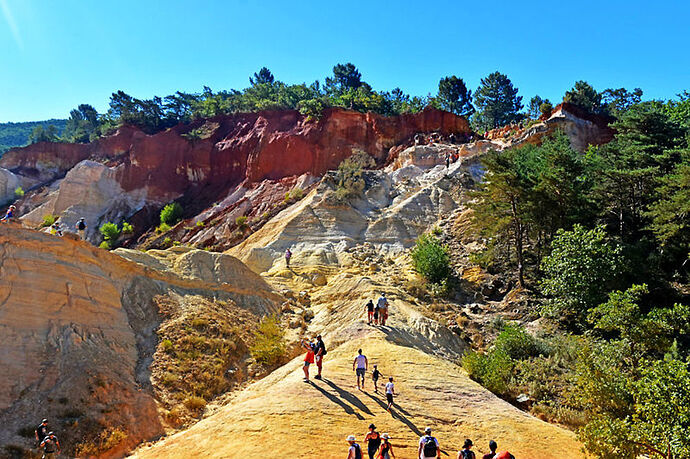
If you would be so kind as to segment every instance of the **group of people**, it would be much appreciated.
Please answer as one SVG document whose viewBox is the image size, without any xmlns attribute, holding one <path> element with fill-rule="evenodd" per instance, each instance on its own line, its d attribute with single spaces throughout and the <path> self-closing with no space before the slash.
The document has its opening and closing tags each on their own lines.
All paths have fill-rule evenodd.
<svg viewBox="0 0 690 459">
<path fill-rule="evenodd" d="M 365 308 L 367 315 L 368 324 L 380 325 L 385 326 L 386 322 L 388 318 L 388 308 L 389 304 L 385 292 L 383 292 L 375 305 L 371 299 L 366 303 Z"/>
<path fill-rule="evenodd" d="M 304 382 L 309 382 L 310 380 L 309 368 L 311 364 L 316 364 L 318 372 L 314 379 L 322 379 L 323 358 L 327 353 L 325 345 L 320 334 L 313 340 L 309 340 L 305 339 L 301 340 L 300 344 L 307 352 L 304 359 L 303 372 L 304 370 Z"/>
<path fill-rule="evenodd" d="M 390 442 L 391 437 L 388 433 L 380 434 L 376 431 L 376 426 L 372 423 L 363 441 L 367 444 L 367 450 L 369 459 L 388 459 L 395 458 L 392 445 Z M 418 445 L 418 459 L 441 459 L 441 450 L 439 442 L 432 434 L 431 428 L 427 427 L 424 434 L 420 439 Z M 481 459 L 516 459 L 513 455 L 507 451 L 497 453 L 497 444 L 493 439 L 489 443 L 489 452 L 483 455 Z M 349 445 L 347 459 L 363 459 L 362 448 L 356 441 L 355 435 L 348 435 L 347 440 Z M 457 453 L 457 459 L 476 459 L 476 454 L 472 451 L 473 443 L 470 439 L 466 439 L 461 450 Z"/>
<path fill-rule="evenodd" d="M 85 220 L 82 216 L 75 225 L 75 228 L 81 239 L 84 240 L 87 227 Z M 16 210 L 16 206 L 10 205 L 7 210 L 5 215 L 0 219 L 0 223 L 7 223 L 11 221 L 14 217 L 14 213 Z M 50 234 L 59 236 L 63 236 L 63 230 L 61 225 L 59 221 L 55 221 L 50 227 Z"/>
<path fill-rule="evenodd" d="M 355 371 L 357 386 L 359 390 L 364 390 L 365 376 L 368 369 L 368 358 L 363 354 L 362 349 L 358 349 L 358 354 L 353 361 L 353 371 Z M 394 381 L 393 377 L 389 377 L 385 387 L 385 392 L 388 404 L 386 409 L 389 413 L 393 403 L 393 399 L 395 395 Z M 372 378 L 376 394 L 378 392 L 378 380 L 382 375 L 375 363 L 373 366 Z"/>
<path fill-rule="evenodd" d="M 35 436 L 38 447 L 43 449 L 42 459 L 51 459 L 56 458 L 61 451 L 61 447 L 58 439 L 54 432 L 48 430 L 48 419 L 43 419 L 39 425 L 35 430 Z"/>
</svg>

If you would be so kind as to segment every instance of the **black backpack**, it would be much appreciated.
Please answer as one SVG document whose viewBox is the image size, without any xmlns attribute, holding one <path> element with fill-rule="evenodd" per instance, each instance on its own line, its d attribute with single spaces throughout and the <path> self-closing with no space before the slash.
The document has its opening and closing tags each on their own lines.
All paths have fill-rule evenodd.
<svg viewBox="0 0 690 459">
<path fill-rule="evenodd" d="M 355 459 L 362 459 L 362 454 L 361 449 L 359 445 L 355 443 L 353 446 L 355 447 Z"/>
<path fill-rule="evenodd" d="M 319 344 L 320 347 L 322 351 L 322 354 L 320 355 L 324 356 L 328 353 L 327 352 L 324 342 L 322 340 Z"/>
<path fill-rule="evenodd" d="M 84 221 L 80 220 L 77 226 L 78 230 L 85 230 L 86 226 Z"/>
<path fill-rule="evenodd" d="M 44 452 L 48 453 L 52 453 L 56 452 L 56 437 L 52 436 L 48 436 L 43 440 L 44 444 Z"/>
<path fill-rule="evenodd" d="M 424 456 L 429 457 L 436 457 L 437 453 L 437 446 L 434 437 L 428 436 L 426 440 L 425 441 L 423 448 L 423 452 Z"/>
</svg>

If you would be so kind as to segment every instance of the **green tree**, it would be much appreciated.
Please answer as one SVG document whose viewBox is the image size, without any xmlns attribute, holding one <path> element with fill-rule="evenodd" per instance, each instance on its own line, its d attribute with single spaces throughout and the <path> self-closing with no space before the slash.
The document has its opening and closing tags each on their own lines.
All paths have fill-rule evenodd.
<svg viewBox="0 0 690 459">
<path fill-rule="evenodd" d="M 351 63 L 344 64 L 338 64 L 333 67 L 333 77 L 327 77 L 325 87 L 327 94 L 341 94 L 346 91 L 358 89 L 363 83 L 361 79 L 361 74 L 357 68 Z"/>
<path fill-rule="evenodd" d="M 121 234 L 120 228 L 115 224 L 111 222 L 107 222 L 101 226 L 99 230 L 102 235 L 104 240 L 104 244 L 110 249 L 114 248 L 117 241 Z"/>
<path fill-rule="evenodd" d="M 62 135 L 63 140 L 68 142 L 87 143 L 92 139 L 100 124 L 98 113 L 95 108 L 87 104 L 81 104 L 76 108 L 71 111 Z"/>
<path fill-rule="evenodd" d="M 505 75 L 499 72 L 495 72 L 482 79 L 479 87 L 475 93 L 474 100 L 477 110 L 475 122 L 480 129 L 490 129 L 505 125 L 520 119 L 519 111 L 523 108 L 522 102 L 522 96 L 518 96 L 518 89 L 514 87 L 510 79 Z"/>
<path fill-rule="evenodd" d="M 601 93 L 602 99 L 602 104 L 606 112 L 616 117 L 627 110 L 634 105 L 640 103 L 642 98 L 643 92 L 640 88 L 636 88 L 631 92 L 624 88 L 614 89 L 610 88 L 605 90 Z"/>
<path fill-rule="evenodd" d="M 254 86 L 261 84 L 273 84 L 275 80 L 274 76 L 270 70 L 266 67 L 262 67 L 258 72 L 253 74 L 253 77 L 250 77 L 249 80 L 251 85 Z"/>
<path fill-rule="evenodd" d="M 447 279 L 451 272 L 450 263 L 450 258 L 447 250 L 436 237 L 429 235 L 421 235 L 417 240 L 414 248 L 411 253 L 414 269 L 431 283 L 439 283 Z"/>
<path fill-rule="evenodd" d="M 573 88 L 565 93 L 563 100 L 565 102 L 573 104 L 591 113 L 599 114 L 604 112 L 604 107 L 602 104 L 602 95 L 598 92 L 588 83 L 585 81 L 581 80 L 576 82 Z"/>
<path fill-rule="evenodd" d="M 543 292 L 551 297 L 543 312 L 559 318 L 570 326 L 583 327 L 589 310 L 604 301 L 608 292 L 617 285 L 623 265 L 622 251 L 620 247 L 609 241 L 607 234 L 602 227 L 588 230 L 578 224 L 570 232 L 560 229 L 552 242 L 551 253 L 543 259 L 542 268 L 544 275 L 541 284 Z"/>
<path fill-rule="evenodd" d="M 538 95 L 536 95 L 530 99 L 528 110 L 528 116 L 533 119 L 537 119 L 548 111 L 550 114 L 552 107 L 552 105 L 549 99 L 543 99 Z"/>
<path fill-rule="evenodd" d="M 41 142 L 58 142 L 58 135 L 57 128 L 51 124 L 46 127 L 39 125 L 34 128 L 29 136 L 28 142 L 31 144 Z"/>
<path fill-rule="evenodd" d="M 472 92 L 467 88 L 463 79 L 453 76 L 443 78 L 439 82 L 438 93 L 437 98 L 440 108 L 467 118 L 475 112 L 475 108 L 472 104 Z"/>
<path fill-rule="evenodd" d="M 174 203 L 168 204 L 161 210 L 160 216 L 160 220 L 162 224 L 171 225 L 175 224 L 181 220 L 183 213 L 183 208 L 179 203 L 175 202 Z"/>
</svg>

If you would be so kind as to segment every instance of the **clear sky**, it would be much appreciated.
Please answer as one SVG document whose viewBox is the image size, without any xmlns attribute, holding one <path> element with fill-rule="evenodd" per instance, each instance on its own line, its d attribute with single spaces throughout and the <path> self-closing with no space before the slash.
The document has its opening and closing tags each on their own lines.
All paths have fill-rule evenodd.
<svg viewBox="0 0 690 459">
<path fill-rule="evenodd" d="M 64 118 L 78 103 L 90 103 L 103 113 L 112 92 L 121 89 L 136 97 L 164 96 L 178 90 L 197 92 L 206 84 L 215 90 L 247 87 L 249 75 L 263 66 L 269 67 L 278 79 L 287 83 L 312 82 L 329 74 L 336 63 L 353 62 L 375 89 L 387 90 L 399 87 L 413 95 L 435 94 L 440 77 L 456 74 L 474 90 L 482 77 L 496 70 L 507 73 L 527 101 L 534 93 L 558 101 L 577 79 L 588 80 L 598 91 L 610 87 L 643 88 L 646 98 L 670 98 L 690 87 L 690 2 L 671 0 L 649 1 L 463 1 L 333 1 L 173 0 L 0 0 L 0 122 Z"/>
</svg>

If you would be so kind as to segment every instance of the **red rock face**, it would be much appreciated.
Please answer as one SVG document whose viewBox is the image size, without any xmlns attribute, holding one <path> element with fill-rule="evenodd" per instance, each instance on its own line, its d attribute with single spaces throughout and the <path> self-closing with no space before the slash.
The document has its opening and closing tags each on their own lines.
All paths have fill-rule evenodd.
<svg viewBox="0 0 690 459">
<path fill-rule="evenodd" d="M 117 167 L 117 177 L 125 191 L 148 187 L 148 196 L 152 201 L 167 202 L 195 189 L 206 187 L 225 189 L 244 181 L 257 182 L 266 179 L 276 180 L 286 177 L 308 173 L 319 175 L 336 167 L 356 149 L 365 150 L 383 164 L 390 148 L 410 138 L 417 132 L 433 132 L 463 134 L 471 131 L 466 119 L 431 108 L 417 114 L 390 117 L 329 108 L 319 121 L 309 121 L 296 111 L 265 112 L 222 116 L 207 120 L 198 120 L 186 125 L 180 125 L 155 135 L 147 135 L 133 127 L 125 126 L 113 135 L 87 145 L 41 143 L 11 150 L 0 161 L 0 166 L 26 175 L 30 173 L 43 181 L 58 178 L 79 162 L 87 158 L 104 160 Z M 205 138 L 191 140 L 182 135 L 199 128 L 205 129 Z"/>
</svg>

